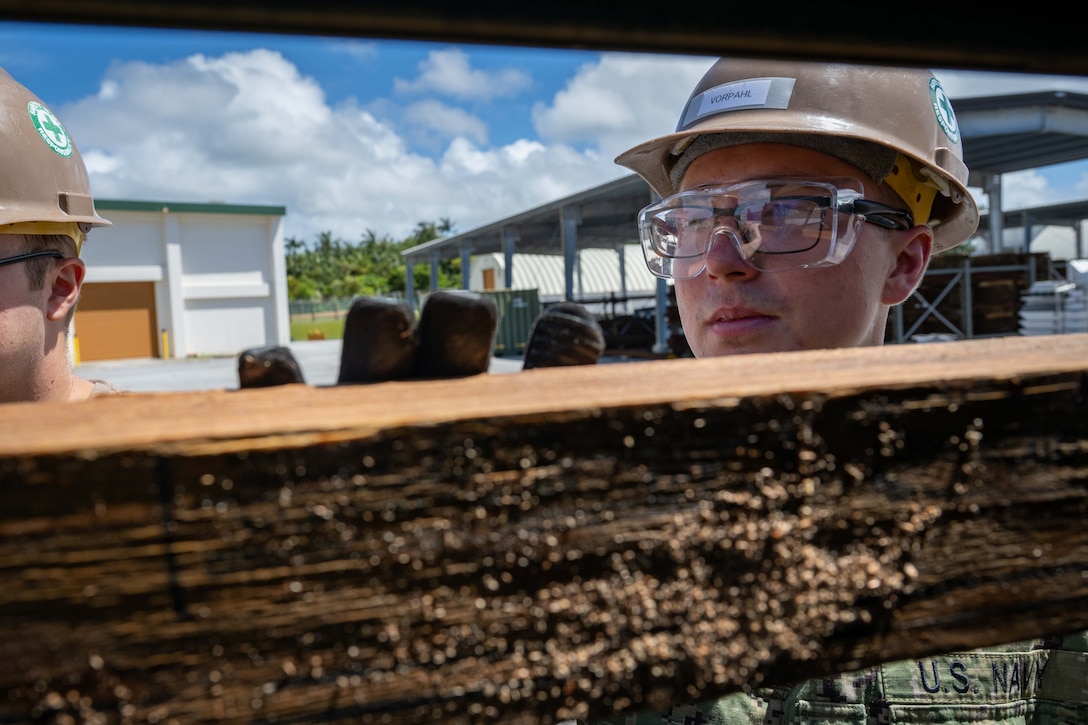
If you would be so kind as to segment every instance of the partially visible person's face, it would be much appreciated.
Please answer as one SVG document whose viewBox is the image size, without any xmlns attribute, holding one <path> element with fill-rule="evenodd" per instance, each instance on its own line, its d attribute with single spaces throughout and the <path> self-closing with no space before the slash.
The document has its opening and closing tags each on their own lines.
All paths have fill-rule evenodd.
<svg viewBox="0 0 1088 725">
<path fill-rule="evenodd" d="M 42 290 L 32 290 L 24 262 L 0 266 L 0 402 L 6 398 L 5 391 L 16 391 L 27 385 L 25 378 L 32 374 L 45 346 L 43 316 L 44 303 L 47 293 Z M 0 235 L 0 260 L 26 252 L 22 237 L 17 235 Z"/>
<path fill-rule="evenodd" d="M 902 279 L 903 265 L 900 252 L 904 240 L 918 236 L 917 230 L 900 232 L 883 230 L 871 224 L 863 224 L 853 249 L 843 262 L 834 266 L 764 273 L 747 264 L 728 240 L 719 238 L 709 248 L 705 270 L 695 278 L 675 281 L 676 298 L 685 335 L 695 356 L 702 357 L 748 353 L 878 345 L 883 344 L 888 307 L 903 301 L 916 284 Z M 683 178 L 681 190 L 712 184 L 724 185 L 753 179 L 851 177 L 865 183 L 865 197 L 904 209 L 904 205 L 854 167 L 838 159 L 810 149 L 782 144 L 750 144 L 720 149 L 701 156 L 690 165 Z M 918 279 L 928 261 L 930 236 L 923 231 L 924 257 Z"/>
</svg>

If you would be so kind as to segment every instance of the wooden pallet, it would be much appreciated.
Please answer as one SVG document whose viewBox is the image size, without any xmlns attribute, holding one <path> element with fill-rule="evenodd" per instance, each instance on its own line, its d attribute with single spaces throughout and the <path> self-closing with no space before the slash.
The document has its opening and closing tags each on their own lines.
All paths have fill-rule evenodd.
<svg viewBox="0 0 1088 725">
<path fill-rule="evenodd" d="M 0 722 L 100 718 L 105 722 L 542 722 L 653 707 L 736 691 L 743 683 L 783 683 L 877 663 L 1088 628 L 1088 334 L 697 360 L 672 360 L 531 371 L 444 381 L 127 396 L 69 405 L 0 405 L 0 571 Z"/>
</svg>

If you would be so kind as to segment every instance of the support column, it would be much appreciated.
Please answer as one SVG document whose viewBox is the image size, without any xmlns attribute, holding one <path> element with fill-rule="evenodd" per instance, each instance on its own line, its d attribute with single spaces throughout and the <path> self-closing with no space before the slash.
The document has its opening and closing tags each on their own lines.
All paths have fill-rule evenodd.
<svg viewBox="0 0 1088 725">
<path fill-rule="evenodd" d="M 174 358 L 185 358 L 188 354 L 185 319 L 186 309 L 182 273 L 183 267 L 180 228 L 178 218 L 170 214 L 168 208 L 163 207 L 163 239 L 165 248 L 167 292 L 169 300 L 169 308 L 168 313 L 169 325 L 165 327 L 170 343 L 169 357 Z"/>
<path fill-rule="evenodd" d="M 405 294 L 407 304 L 414 309 L 416 308 L 416 300 L 414 280 L 414 264 L 409 260 L 405 258 L 405 270 L 406 276 L 405 280 L 406 290 Z"/>
<path fill-rule="evenodd" d="M 962 266 L 961 293 L 961 303 L 962 317 L 961 326 L 965 340 L 974 338 L 973 323 L 973 300 L 972 264 L 970 256 L 963 256 L 961 262 Z"/>
<path fill-rule="evenodd" d="M 623 299 L 623 311 L 625 315 L 630 313 L 628 298 L 628 293 L 626 275 L 626 252 L 625 254 L 626 245 L 621 243 L 616 246 L 618 257 L 618 261 L 620 280 L 620 292 Z"/>
<path fill-rule="evenodd" d="M 473 249 L 471 242 L 463 241 L 460 244 L 461 275 L 462 283 L 462 289 L 468 291 L 471 287 L 471 256 Z"/>
<path fill-rule="evenodd" d="M 505 289 L 513 289 L 514 261 L 514 257 L 519 236 L 517 228 L 511 227 L 504 227 L 501 232 L 501 240 L 504 257 L 504 285 Z"/>
<path fill-rule="evenodd" d="M 984 189 L 987 194 L 989 203 L 989 244 L 986 253 L 995 253 L 1001 250 L 1003 227 L 1001 176 L 997 174 L 991 174 L 986 177 Z"/>
<path fill-rule="evenodd" d="M 663 355 L 669 351 L 668 337 L 669 333 L 667 317 L 668 293 L 668 285 L 665 279 L 656 278 L 655 342 L 652 352 Z"/>
<path fill-rule="evenodd" d="M 581 220 L 580 209 L 564 207 L 560 209 L 561 229 L 561 245 L 564 257 L 564 298 L 568 301 L 574 301 L 574 275 L 577 262 L 577 230 Z"/>
<path fill-rule="evenodd" d="M 1022 249 L 1023 253 L 1028 254 L 1031 252 L 1031 243 L 1033 236 L 1033 218 L 1028 212 L 1023 212 L 1021 216 L 1023 234 Z"/>
<path fill-rule="evenodd" d="M 666 354 L 669 350 L 668 342 L 669 334 L 667 315 L 668 301 L 668 284 L 666 280 L 656 277 L 655 328 L 655 334 L 656 340 L 652 351 L 659 354 Z M 648 204 L 657 201 L 660 197 L 651 190 Z"/>
<path fill-rule="evenodd" d="M 272 277 L 272 293 L 273 305 L 276 311 L 275 332 L 275 339 L 269 344 L 282 345 L 287 345 L 291 342 L 290 325 L 290 312 L 287 288 L 286 260 L 285 243 L 283 233 L 283 217 L 275 216 L 269 218 L 269 228 Z"/>
<path fill-rule="evenodd" d="M 439 265 L 439 259 L 437 251 L 432 251 L 430 254 L 430 267 L 429 288 L 431 292 L 436 291 L 439 287 L 440 274 Z"/>
</svg>

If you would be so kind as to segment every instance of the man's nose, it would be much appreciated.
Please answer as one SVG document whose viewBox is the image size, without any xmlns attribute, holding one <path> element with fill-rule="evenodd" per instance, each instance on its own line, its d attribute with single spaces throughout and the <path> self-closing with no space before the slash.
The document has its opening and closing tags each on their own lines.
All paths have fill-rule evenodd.
<svg viewBox="0 0 1088 725">
<path fill-rule="evenodd" d="M 720 227 L 712 233 L 709 243 L 706 258 L 706 268 L 709 275 L 715 277 L 735 277 L 740 276 L 747 277 L 757 275 L 758 271 L 746 261 L 740 251 L 740 243 L 737 237 L 736 232 L 725 227 Z"/>
</svg>

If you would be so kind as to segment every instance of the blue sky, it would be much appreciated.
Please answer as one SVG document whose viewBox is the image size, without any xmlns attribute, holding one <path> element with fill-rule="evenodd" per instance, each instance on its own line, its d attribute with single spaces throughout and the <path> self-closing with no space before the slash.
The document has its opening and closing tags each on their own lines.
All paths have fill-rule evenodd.
<svg viewBox="0 0 1088 725">
<path fill-rule="evenodd" d="M 403 41 L 195 31 L 145 28 L 98 27 L 0 22 L 0 64 L 52 106 L 58 106 L 78 100 L 97 88 L 109 66 L 136 61 L 162 65 L 180 61 L 195 54 L 215 56 L 258 49 L 275 49 L 291 61 L 301 74 L 318 78 L 330 104 L 338 104 L 350 98 L 384 97 L 394 92 L 394 78 L 410 79 L 433 51 L 449 50 L 453 45 Z M 597 52 L 480 46 L 460 46 L 472 59 L 472 67 L 487 75 L 513 69 L 524 73 L 530 81 L 523 96 L 510 102 L 484 106 L 493 130 L 493 143 L 507 143 L 519 138 L 533 98 L 554 96 L 580 65 L 598 58 Z"/>
<path fill-rule="evenodd" d="M 611 160 L 628 146 L 670 131 L 690 89 L 713 60 L 706 58 L 358 39 L 0 22 L 0 65 L 52 107 L 72 133 L 88 167 L 96 197 L 285 205 L 285 234 L 308 240 L 325 229 L 352 242 L 368 230 L 400 237 L 421 221 L 448 217 L 462 231 L 625 175 Z M 1005 181 L 1006 209 L 1088 196 L 1082 164 L 1010 175 Z M 936 71 L 951 97 L 1056 88 L 1088 92 L 1086 80 Z"/>
</svg>

